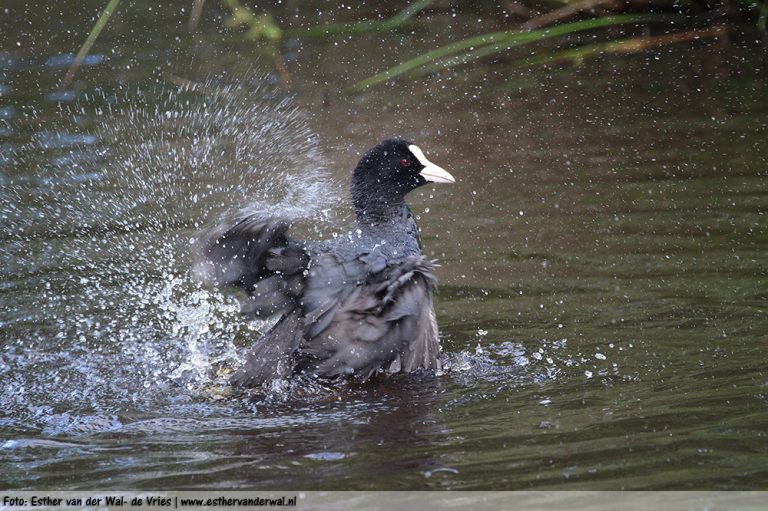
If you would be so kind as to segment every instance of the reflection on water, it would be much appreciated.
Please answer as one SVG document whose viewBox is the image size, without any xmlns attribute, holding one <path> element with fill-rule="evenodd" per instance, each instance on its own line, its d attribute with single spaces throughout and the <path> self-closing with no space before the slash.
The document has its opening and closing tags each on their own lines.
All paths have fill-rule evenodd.
<svg viewBox="0 0 768 511">
<path fill-rule="evenodd" d="M 2 54 L 0 122 L 1 269 L 0 446 L 4 488 L 184 488 L 247 487 L 381 489 L 431 488 L 478 489 L 759 488 L 765 486 L 766 350 L 766 127 L 764 55 L 739 48 L 675 47 L 658 56 L 594 62 L 577 69 L 514 71 L 499 63 L 479 65 L 470 71 L 398 82 L 358 97 L 336 96 L 336 89 L 375 70 L 361 55 L 392 55 L 431 45 L 415 36 L 377 34 L 348 40 L 299 41 L 287 57 L 298 92 L 291 101 L 271 87 L 247 51 L 206 36 L 193 52 L 218 53 L 196 77 L 170 47 L 164 50 L 170 71 L 153 69 L 155 58 L 114 55 L 87 63 L 76 91 L 55 90 L 69 49 L 52 47 L 47 55 Z M 391 134 L 413 138 L 460 180 L 452 189 L 424 189 L 412 197 L 428 253 L 442 262 L 437 306 L 448 371 L 438 378 L 406 377 L 363 385 L 278 383 L 262 392 L 233 395 L 215 371 L 232 365 L 264 325 L 243 323 L 232 300 L 197 286 L 188 275 L 190 242 L 203 224 L 250 201 L 306 218 L 297 229 L 307 237 L 329 237 L 350 218 L 343 191 L 359 150 Z M 740 64 L 730 77 L 713 82 L 703 63 Z M 462 29 L 438 13 L 429 22 Z"/>
</svg>

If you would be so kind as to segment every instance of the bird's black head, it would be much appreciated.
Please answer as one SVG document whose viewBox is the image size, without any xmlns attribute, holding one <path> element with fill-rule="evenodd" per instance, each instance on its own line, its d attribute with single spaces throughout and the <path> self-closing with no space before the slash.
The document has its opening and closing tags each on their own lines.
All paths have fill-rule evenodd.
<svg viewBox="0 0 768 511">
<path fill-rule="evenodd" d="M 454 179 L 448 172 L 427 160 L 422 150 L 412 143 L 401 139 L 390 139 L 382 142 L 367 152 L 361 159 L 353 173 L 351 188 L 352 199 L 358 214 L 374 214 L 400 206 L 404 201 L 406 194 L 418 187 L 430 182 L 441 183 L 454 183 Z"/>
</svg>

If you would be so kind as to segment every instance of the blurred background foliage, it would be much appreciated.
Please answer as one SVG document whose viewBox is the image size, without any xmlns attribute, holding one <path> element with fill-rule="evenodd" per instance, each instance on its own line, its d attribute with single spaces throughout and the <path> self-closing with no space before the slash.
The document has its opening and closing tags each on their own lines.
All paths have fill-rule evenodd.
<svg viewBox="0 0 768 511">
<path fill-rule="evenodd" d="M 411 22 L 425 13 L 446 12 L 468 12 L 497 17 L 501 30 L 481 33 L 465 39 L 456 40 L 423 53 L 402 56 L 400 64 L 379 71 L 349 86 L 345 92 L 356 93 L 402 76 L 422 75 L 469 64 L 480 59 L 507 58 L 517 67 L 563 63 L 580 64 L 592 57 L 642 52 L 668 45 L 713 38 L 727 45 L 735 32 L 743 39 L 752 31 L 763 48 L 768 38 L 768 0 L 503 0 L 499 2 L 481 2 L 437 0 L 418 0 L 411 2 L 383 2 L 374 6 L 362 4 L 346 5 L 342 2 L 257 2 L 246 0 L 190 0 L 186 24 L 188 32 L 196 32 L 207 11 L 217 10 L 216 18 L 227 31 L 226 36 L 251 42 L 273 61 L 285 87 L 290 88 L 290 73 L 282 57 L 281 45 L 290 38 L 337 37 L 376 31 L 384 32 L 413 30 Z M 109 0 L 95 23 L 64 78 L 63 85 L 69 84 L 97 38 L 122 0 Z M 288 12 L 313 11 L 313 20 L 328 18 L 327 24 L 307 24 L 301 15 L 277 17 L 275 11 Z M 529 47 L 526 52 L 510 55 L 510 50 L 517 47 Z M 586 39 L 575 39 L 569 36 L 586 32 L 592 35 Z M 552 44 L 541 47 L 532 45 L 541 40 L 551 40 Z M 138 7 L 127 1 L 123 8 L 130 9 Z M 361 11 L 368 17 L 360 18 Z"/>
</svg>

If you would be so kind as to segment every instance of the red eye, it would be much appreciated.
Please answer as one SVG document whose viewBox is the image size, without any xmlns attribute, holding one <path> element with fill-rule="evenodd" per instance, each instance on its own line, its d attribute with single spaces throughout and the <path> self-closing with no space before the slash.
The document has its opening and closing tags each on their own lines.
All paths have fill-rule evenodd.
<svg viewBox="0 0 768 511">
<path fill-rule="evenodd" d="M 402 159 L 401 161 L 401 165 L 404 167 L 406 167 L 410 166 L 410 160 L 408 159 Z"/>
</svg>

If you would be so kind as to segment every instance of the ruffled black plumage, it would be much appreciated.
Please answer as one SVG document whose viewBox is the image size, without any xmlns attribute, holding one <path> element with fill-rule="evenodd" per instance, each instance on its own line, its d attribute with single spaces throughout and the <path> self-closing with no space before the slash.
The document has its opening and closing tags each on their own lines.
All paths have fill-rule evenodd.
<svg viewBox="0 0 768 511">
<path fill-rule="evenodd" d="M 436 281 L 433 264 L 422 255 L 415 221 L 404 199 L 406 193 L 430 180 L 453 181 L 448 173 L 428 162 L 419 149 L 403 140 L 388 140 L 369 151 L 355 169 L 352 188 L 358 223 L 357 233 L 331 241 L 307 242 L 295 240 L 286 235 L 291 223 L 288 219 L 272 217 L 257 211 L 245 211 L 231 223 L 217 227 L 203 238 L 196 274 L 204 281 L 221 288 L 238 290 L 242 314 L 262 318 L 280 315 L 278 322 L 251 347 L 244 364 L 229 380 L 235 386 L 255 386 L 274 379 L 303 374 L 324 378 L 349 376 L 365 380 L 378 373 L 410 372 L 419 369 L 440 369 L 440 349 L 433 300 Z"/>
</svg>

